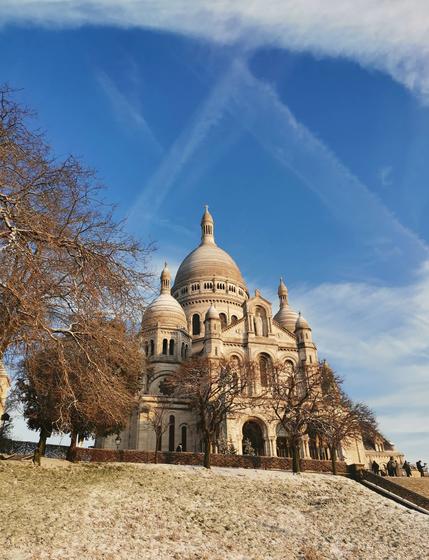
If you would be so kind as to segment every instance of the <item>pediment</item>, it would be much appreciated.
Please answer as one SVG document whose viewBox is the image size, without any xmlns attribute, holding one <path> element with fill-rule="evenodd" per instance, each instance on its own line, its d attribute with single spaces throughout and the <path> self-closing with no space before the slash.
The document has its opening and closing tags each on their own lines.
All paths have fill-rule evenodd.
<svg viewBox="0 0 429 560">
<path fill-rule="evenodd" d="M 294 343 L 295 345 L 297 339 L 296 335 L 280 325 L 280 324 L 273 320 L 272 323 L 272 331 L 276 336 L 280 335 L 279 340 L 289 341 Z"/>
</svg>

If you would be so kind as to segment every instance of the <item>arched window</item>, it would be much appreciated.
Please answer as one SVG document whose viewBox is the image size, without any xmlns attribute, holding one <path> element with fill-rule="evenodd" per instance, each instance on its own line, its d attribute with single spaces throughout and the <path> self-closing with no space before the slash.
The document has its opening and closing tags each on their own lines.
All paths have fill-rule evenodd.
<svg viewBox="0 0 429 560">
<path fill-rule="evenodd" d="M 152 340 L 150 340 L 150 355 L 153 356 L 154 354 L 154 341 Z"/>
<path fill-rule="evenodd" d="M 291 375 L 295 369 L 294 364 L 291 360 L 286 360 L 284 365 L 285 373 L 288 373 L 286 374 Z"/>
<path fill-rule="evenodd" d="M 194 314 L 192 318 L 192 334 L 195 335 L 199 335 L 201 330 L 200 319 L 200 318 L 199 314 Z"/>
<path fill-rule="evenodd" d="M 276 438 L 276 451 L 278 457 L 291 457 L 292 455 L 289 440 L 285 431 L 282 425 L 278 425 L 276 432 L 277 437 Z"/>
<path fill-rule="evenodd" d="M 149 354 L 149 346 L 147 341 L 145 344 L 145 355 L 148 356 Z"/>
<path fill-rule="evenodd" d="M 225 328 L 227 325 L 227 318 L 225 313 L 220 313 L 219 315 L 221 323 L 221 328 Z"/>
<path fill-rule="evenodd" d="M 169 355 L 172 356 L 174 355 L 175 346 L 175 342 L 174 339 L 170 339 L 169 346 Z"/>
<path fill-rule="evenodd" d="M 233 315 L 231 317 L 231 324 L 233 324 L 237 323 L 238 319 L 237 316 Z"/>
<path fill-rule="evenodd" d="M 262 387 L 268 387 L 269 383 L 269 379 L 272 371 L 271 358 L 266 354 L 262 352 L 259 356 L 260 383 Z"/>
<path fill-rule="evenodd" d="M 170 452 L 175 450 L 175 417 L 174 415 L 170 415 L 169 420 L 169 450 Z"/>
<path fill-rule="evenodd" d="M 185 344 L 186 343 L 182 342 L 181 349 L 181 357 L 184 358 L 185 354 Z"/>
<path fill-rule="evenodd" d="M 163 339 L 162 354 L 167 355 L 168 351 L 168 341 L 167 339 Z"/>
<path fill-rule="evenodd" d="M 166 377 L 163 377 L 159 384 L 159 390 L 160 394 L 167 396 L 170 396 L 174 390 L 170 382 L 169 384 L 169 380 L 168 376 L 164 376 Z"/>
<path fill-rule="evenodd" d="M 187 451 L 187 426 L 182 426 L 181 431 L 181 439 L 182 451 Z"/>
<path fill-rule="evenodd" d="M 188 355 L 188 345 L 185 345 L 184 357 L 186 358 Z"/>
</svg>

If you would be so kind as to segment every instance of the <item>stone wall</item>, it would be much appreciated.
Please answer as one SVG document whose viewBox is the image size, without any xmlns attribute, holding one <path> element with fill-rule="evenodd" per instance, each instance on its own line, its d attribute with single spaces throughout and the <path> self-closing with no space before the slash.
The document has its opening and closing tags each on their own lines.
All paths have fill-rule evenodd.
<svg viewBox="0 0 429 560">
<path fill-rule="evenodd" d="M 285 470 L 292 470 L 292 460 L 288 458 L 258 456 L 211 454 L 211 466 Z M 118 450 L 94 448 L 76 448 L 76 461 L 95 462 L 124 462 L 147 463 L 155 463 L 155 453 L 135 450 Z M 168 464 L 195 465 L 203 465 L 203 453 L 178 452 L 158 452 L 158 462 Z M 322 472 L 331 473 L 331 462 L 308 459 L 302 459 L 301 464 L 302 471 Z M 337 462 L 338 474 L 347 474 L 347 468 L 344 462 Z"/>
<path fill-rule="evenodd" d="M 369 471 L 363 470 L 360 475 L 362 479 L 372 483 L 390 492 L 395 495 L 408 501 L 428 511 L 429 513 L 429 499 L 400 485 L 385 477 L 379 476 Z"/>
</svg>

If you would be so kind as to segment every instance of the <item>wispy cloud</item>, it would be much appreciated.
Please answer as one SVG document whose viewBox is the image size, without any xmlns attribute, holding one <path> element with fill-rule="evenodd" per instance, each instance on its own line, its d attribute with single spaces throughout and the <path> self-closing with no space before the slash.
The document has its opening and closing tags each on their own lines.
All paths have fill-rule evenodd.
<svg viewBox="0 0 429 560">
<path fill-rule="evenodd" d="M 301 307 L 312 327 L 321 357 L 327 357 L 338 372 L 345 376 L 347 386 L 353 397 L 366 400 L 377 411 L 382 429 L 408 454 L 416 460 L 422 451 L 422 443 L 429 448 L 429 297 L 429 263 L 425 263 L 412 282 L 405 286 L 397 287 L 359 283 L 329 283 L 309 288 L 299 288 L 292 291 L 294 305 Z M 409 433 L 420 433 L 419 443 L 409 440 Z"/>
<path fill-rule="evenodd" d="M 252 134 L 265 150 L 283 166 L 293 171 L 299 178 L 301 183 L 317 195 L 339 222 L 354 232 L 377 253 L 378 258 L 394 255 L 405 256 L 419 263 L 428 257 L 428 248 L 424 241 L 412 230 L 404 226 L 394 214 L 360 181 L 341 162 L 329 148 L 296 119 L 288 107 L 283 104 L 272 87 L 256 79 L 249 71 L 244 62 L 238 59 L 235 63 L 235 73 L 240 86 L 231 101 L 229 109 L 239 125 Z"/>
<path fill-rule="evenodd" d="M 320 0 L 268 0 L 224 2 L 214 2 L 210 0 L 170 0 L 167 6 L 155 0 L 87 0 L 3 0 L 0 12 L 0 24 L 13 23 L 53 26 L 78 26 L 88 24 L 101 24 L 125 27 L 137 27 L 169 31 L 223 44 L 242 43 L 250 48 L 266 45 L 274 45 L 291 50 L 309 52 L 318 56 L 341 57 L 356 61 L 363 66 L 383 71 L 421 97 L 424 101 L 429 102 L 429 3 L 424 0 L 409 0 L 405 2 L 386 0 Z"/>
<path fill-rule="evenodd" d="M 393 169 L 392 166 L 384 166 L 382 167 L 381 167 L 378 174 L 380 182 L 383 187 L 387 187 L 392 185 L 393 181 L 392 174 Z"/>
<path fill-rule="evenodd" d="M 272 87 L 255 78 L 248 69 L 244 60 L 239 57 L 234 59 L 230 66 L 196 112 L 188 125 L 181 133 L 136 201 L 129 215 L 130 223 L 144 216 L 147 224 L 156 217 L 166 197 L 176 183 L 184 169 L 198 160 L 196 154 L 211 132 L 220 122 L 225 115 L 234 122 L 234 128 L 251 134 L 274 159 L 297 175 L 303 185 L 316 194 L 340 223 L 354 232 L 369 247 L 373 258 L 389 260 L 393 257 L 405 257 L 415 265 L 428 257 L 428 248 L 423 240 L 412 230 L 404 226 L 370 189 L 360 181 L 343 165 L 329 148 L 296 119 L 288 107 L 284 105 Z"/>
<path fill-rule="evenodd" d="M 119 122 L 127 127 L 132 127 L 139 130 L 144 138 L 145 144 L 151 148 L 157 156 L 163 154 L 163 148 L 156 138 L 153 132 L 143 114 L 141 108 L 131 101 L 129 97 L 124 94 L 117 86 L 113 80 L 104 72 L 100 70 L 96 73 L 97 81 L 108 98 L 113 110 L 115 116 Z"/>
<path fill-rule="evenodd" d="M 143 215 L 147 225 L 156 216 L 162 204 L 185 166 L 191 163 L 196 152 L 207 138 L 210 132 L 220 121 L 232 97 L 237 94 L 239 85 L 236 63 L 232 63 L 197 110 L 189 123 L 180 134 L 162 161 L 160 165 L 148 183 L 142 188 L 142 193 L 133 205 L 128 217 L 131 225 L 137 218 L 140 222 Z"/>
</svg>

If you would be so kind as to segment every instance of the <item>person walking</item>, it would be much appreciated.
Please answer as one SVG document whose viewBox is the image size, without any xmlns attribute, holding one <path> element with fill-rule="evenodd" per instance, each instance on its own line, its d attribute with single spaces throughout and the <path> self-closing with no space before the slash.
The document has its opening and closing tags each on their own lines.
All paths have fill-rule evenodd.
<svg viewBox="0 0 429 560">
<path fill-rule="evenodd" d="M 379 475 L 380 469 L 380 467 L 378 463 L 374 460 L 372 463 L 371 468 L 372 472 L 377 475 Z"/>
<path fill-rule="evenodd" d="M 396 472 L 397 462 L 395 461 L 393 456 L 391 456 L 387 464 L 387 467 L 388 475 L 392 477 L 396 476 Z"/>
<path fill-rule="evenodd" d="M 426 465 L 425 463 L 424 466 L 421 460 L 420 460 L 416 462 L 416 466 L 422 478 L 423 476 L 424 478 L 424 468 Z"/>
<path fill-rule="evenodd" d="M 409 462 L 405 460 L 402 467 L 405 472 L 407 477 L 411 477 L 412 476 L 410 463 Z"/>
</svg>

